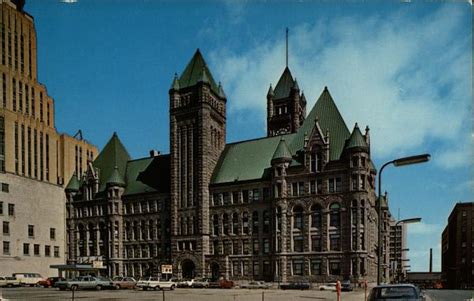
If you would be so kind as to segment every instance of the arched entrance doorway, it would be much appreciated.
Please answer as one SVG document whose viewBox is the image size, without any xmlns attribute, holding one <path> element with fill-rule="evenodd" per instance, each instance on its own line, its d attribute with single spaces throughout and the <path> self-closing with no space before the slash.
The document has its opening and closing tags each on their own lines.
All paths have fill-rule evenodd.
<svg viewBox="0 0 474 301">
<path fill-rule="evenodd" d="M 193 261 L 188 259 L 187 260 L 183 260 L 182 265 L 182 278 L 185 279 L 193 279 L 195 276 L 195 265 Z"/>
<path fill-rule="evenodd" d="M 219 264 L 214 262 L 214 263 L 211 264 L 211 277 L 213 281 L 218 280 L 220 276 L 219 265 Z"/>
</svg>

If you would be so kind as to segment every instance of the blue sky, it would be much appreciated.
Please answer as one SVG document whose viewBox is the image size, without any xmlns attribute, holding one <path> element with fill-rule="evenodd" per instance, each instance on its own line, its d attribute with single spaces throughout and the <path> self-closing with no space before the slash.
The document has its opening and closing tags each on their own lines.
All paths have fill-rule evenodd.
<svg viewBox="0 0 474 301">
<path fill-rule="evenodd" d="M 216 80 L 221 81 L 228 99 L 227 142 L 265 136 L 265 96 L 270 82 L 275 85 L 285 66 L 285 28 L 290 27 L 289 50 L 289 66 L 306 96 L 310 108 L 327 85 L 350 130 L 357 121 L 362 128 L 369 124 L 371 131 L 372 156 L 377 168 L 386 161 L 403 156 L 428 152 L 432 154 L 432 161 L 426 164 L 401 168 L 388 167 L 384 172 L 382 189 L 388 191 L 391 209 L 396 216 L 400 207 L 400 218 L 422 217 L 424 222 L 409 226 L 409 244 L 412 271 L 427 271 L 429 247 L 434 249 L 434 269 L 440 271 L 440 234 L 456 201 L 472 201 L 473 190 L 472 107 L 472 40 L 471 5 L 467 3 L 424 3 L 418 0 L 407 3 L 301 1 L 297 3 L 281 1 L 183 1 L 81 0 L 73 4 L 62 3 L 58 0 L 29 0 L 24 9 L 35 17 L 38 40 L 38 59 L 39 80 L 46 85 L 49 94 L 55 99 L 56 125 L 59 131 L 72 134 L 82 128 L 85 138 L 101 148 L 115 130 L 134 158 L 146 156 L 150 149 L 169 151 L 168 91 L 175 72 L 181 73 L 197 48 L 201 49 Z"/>
</svg>

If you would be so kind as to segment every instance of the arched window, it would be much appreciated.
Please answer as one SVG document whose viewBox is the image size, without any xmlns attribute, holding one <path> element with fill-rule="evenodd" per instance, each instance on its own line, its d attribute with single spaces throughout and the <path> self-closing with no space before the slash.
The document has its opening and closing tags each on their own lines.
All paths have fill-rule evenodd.
<svg viewBox="0 0 474 301">
<path fill-rule="evenodd" d="M 249 234 L 249 223 L 248 225 L 249 219 L 247 211 L 242 214 L 242 232 L 245 234 Z"/>
<path fill-rule="evenodd" d="M 218 216 L 217 214 L 213 216 L 213 235 L 219 235 L 219 221 Z"/>
<path fill-rule="evenodd" d="M 149 234 L 148 238 L 151 239 L 155 239 L 155 230 L 156 228 L 154 226 L 154 222 L 153 220 L 149 220 L 148 225 L 148 236 Z"/>
<path fill-rule="evenodd" d="M 263 212 L 263 232 L 266 233 L 270 233 L 270 215 L 268 211 L 266 210 L 264 211 Z"/>
<path fill-rule="evenodd" d="M 301 230 L 303 229 L 303 208 L 300 206 L 295 206 L 293 209 L 293 225 L 294 229 L 298 229 Z"/>
<path fill-rule="evenodd" d="M 321 206 L 316 204 L 311 207 L 311 227 L 314 228 L 320 228 L 321 226 Z"/>
<path fill-rule="evenodd" d="M 228 229 L 229 225 L 229 218 L 227 213 L 224 213 L 223 216 L 223 221 L 222 219 L 223 227 L 223 233 L 226 235 L 230 234 L 229 233 Z"/>
<path fill-rule="evenodd" d="M 259 223 L 259 219 L 258 212 L 256 211 L 254 211 L 252 215 L 252 231 L 254 234 L 258 234 Z"/>
<path fill-rule="evenodd" d="M 238 235 L 238 213 L 234 212 L 232 215 L 232 233 L 236 235 Z"/>
<path fill-rule="evenodd" d="M 338 203 L 334 203 L 330 205 L 330 226 L 335 227 L 340 227 L 340 206 Z"/>
</svg>

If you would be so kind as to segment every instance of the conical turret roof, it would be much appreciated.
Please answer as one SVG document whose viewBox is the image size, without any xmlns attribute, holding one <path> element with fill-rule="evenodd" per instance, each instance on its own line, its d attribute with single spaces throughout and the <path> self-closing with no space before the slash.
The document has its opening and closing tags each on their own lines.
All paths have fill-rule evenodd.
<svg viewBox="0 0 474 301">
<path fill-rule="evenodd" d="M 75 192 L 79 191 L 80 187 L 80 183 L 75 173 L 71 178 L 67 185 L 65 189 L 66 193 L 68 191 Z"/>
<path fill-rule="evenodd" d="M 204 81 L 209 83 L 212 90 L 216 93 L 218 93 L 219 89 L 199 49 L 197 49 L 194 55 L 191 60 L 186 67 L 184 71 L 179 79 L 180 88 L 184 88 L 193 86 L 200 82 Z"/>
<path fill-rule="evenodd" d="M 286 67 L 277 84 L 275 87 L 274 92 L 274 99 L 279 99 L 289 97 L 290 95 L 291 90 L 294 86 L 294 80 L 292 76 L 291 72 L 288 67 Z"/>
<path fill-rule="evenodd" d="M 115 166 L 110 176 L 106 182 L 106 185 L 117 186 L 125 186 L 126 184 L 124 178 L 120 173 L 117 166 Z"/>
<path fill-rule="evenodd" d="M 111 179 L 115 178 L 114 174 L 116 168 L 121 179 L 125 179 L 125 174 L 127 162 L 131 159 L 127 151 L 118 137 L 118 136 L 115 132 L 93 163 L 93 166 L 99 170 L 99 191 L 103 191 L 106 187 L 107 182 Z"/>
<path fill-rule="evenodd" d="M 350 136 L 346 141 L 344 149 L 359 148 L 368 149 L 368 146 L 359 128 L 357 123 L 356 123 L 352 132 Z"/>
<path fill-rule="evenodd" d="M 179 90 L 180 86 L 178 76 L 176 72 L 171 86 L 170 89 Z"/>
<path fill-rule="evenodd" d="M 273 155 L 272 160 L 279 160 L 283 159 L 286 160 L 291 161 L 292 157 L 292 155 L 286 142 L 282 137 Z"/>
</svg>

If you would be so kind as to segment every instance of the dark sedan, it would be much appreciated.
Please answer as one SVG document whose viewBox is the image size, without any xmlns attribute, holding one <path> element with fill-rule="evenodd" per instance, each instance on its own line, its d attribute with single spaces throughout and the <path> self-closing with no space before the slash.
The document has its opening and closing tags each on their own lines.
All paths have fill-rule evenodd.
<svg viewBox="0 0 474 301">
<path fill-rule="evenodd" d="M 424 298 L 417 287 L 413 285 L 409 284 L 396 284 L 394 285 L 380 285 L 372 289 L 368 299 L 368 301 L 378 301 L 395 300 L 395 299 L 407 301 L 420 301 L 424 300 Z"/>
<path fill-rule="evenodd" d="M 308 282 L 291 282 L 293 283 L 289 283 L 281 284 L 280 287 L 283 290 L 289 289 L 300 290 L 305 290 L 310 289 L 310 283 Z"/>
</svg>

